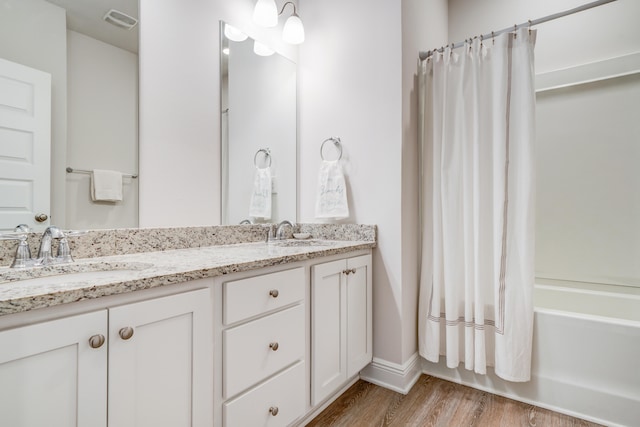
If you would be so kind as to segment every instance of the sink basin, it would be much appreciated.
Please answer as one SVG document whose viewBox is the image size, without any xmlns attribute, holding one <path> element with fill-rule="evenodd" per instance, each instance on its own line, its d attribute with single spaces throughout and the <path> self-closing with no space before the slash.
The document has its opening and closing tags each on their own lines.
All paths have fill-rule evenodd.
<svg viewBox="0 0 640 427">
<path fill-rule="evenodd" d="M 73 283 L 99 281 L 107 279 L 116 281 L 124 278 L 133 273 L 143 270 L 152 266 L 152 264 L 144 263 L 90 263 L 84 264 L 76 263 L 30 268 L 22 270 L 12 270 L 0 274 L 0 284 L 9 282 L 25 286 L 52 285 L 67 283 Z"/>
<path fill-rule="evenodd" d="M 320 240 L 310 240 L 290 239 L 285 240 L 278 240 L 269 242 L 269 244 L 276 246 L 285 247 L 312 247 L 316 246 L 319 247 L 326 246 L 330 246 L 331 242 Z"/>
</svg>

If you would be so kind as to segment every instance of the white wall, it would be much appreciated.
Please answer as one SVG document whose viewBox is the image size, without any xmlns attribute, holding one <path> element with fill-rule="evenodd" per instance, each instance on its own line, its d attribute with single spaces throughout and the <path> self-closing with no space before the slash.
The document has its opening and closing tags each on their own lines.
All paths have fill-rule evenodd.
<svg viewBox="0 0 640 427">
<path fill-rule="evenodd" d="M 51 161 L 51 208 L 49 224 L 63 225 L 65 204 L 65 172 L 67 132 L 67 74 L 66 51 L 66 23 L 65 10 L 43 0 L 4 0 L 0 5 L 0 57 L 52 74 Z"/>
<path fill-rule="evenodd" d="M 137 148 L 138 130 L 138 55 L 73 31 L 67 31 L 68 57 L 68 118 L 67 165 L 80 169 L 108 169 L 136 175 L 138 169 L 138 152 Z M 66 227 L 74 229 L 123 228 L 138 227 L 138 180 L 127 178 L 123 179 L 123 202 L 91 202 L 89 189 L 90 177 L 84 174 L 68 174 L 66 178 Z"/>
<path fill-rule="evenodd" d="M 254 0 L 213 1 L 209 0 L 140 0 L 140 7 L 140 202 L 140 227 L 209 225 L 220 223 L 220 112 L 219 20 L 223 20 L 242 30 L 253 38 L 272 45 L 286 56 L 295 59 L 296 50 L 281 42 L 282 18 L 278 28 L 264 29 L 255 26 L 251 20 Z"/>
<path fill-rule="evenodd" d="M 341 137 L 343 149 L 342 165 L 346 175 L 351 216 L 348 222 L 378 224 L 378 247 L 374 252 L 373 269 L 374 305 L 374 357 L 402 364 L 402 313 L 401 178 L 402 50 L 400 1 L 376 0 L 328 1 L 300 0 L 300 14 L 303 18 L 307 37 L 300 49 L 299 83 L 300 91 L 300 221 L 313 223 L 317 177 L 320 161 L 319 149 L 323 140 L 332 136 Z"/>
</svg>

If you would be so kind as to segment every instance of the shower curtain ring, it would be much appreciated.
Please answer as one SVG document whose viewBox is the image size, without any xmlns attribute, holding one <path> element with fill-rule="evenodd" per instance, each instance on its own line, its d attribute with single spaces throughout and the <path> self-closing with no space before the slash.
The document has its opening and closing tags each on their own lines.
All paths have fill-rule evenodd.
<svg viewBox="0 0 640 427">
<path fill-rule="evenodd" d="M 531 32 L 532 22 L 529 18 L 528 22 L 529 26 L 528 27 L 528 32 L 530 36 L 531 34 Z"/>
<path fill-rule="evenodd" d="M 492 44 L 495 45 L 495 38 L 494 31 L 492 31 L 491 34 L 492 40 Z"/>
</svg>

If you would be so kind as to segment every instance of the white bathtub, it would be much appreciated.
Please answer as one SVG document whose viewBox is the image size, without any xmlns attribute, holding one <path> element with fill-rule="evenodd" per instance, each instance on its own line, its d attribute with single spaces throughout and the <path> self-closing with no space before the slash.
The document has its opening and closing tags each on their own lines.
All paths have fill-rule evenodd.
<svg viewBox="0 0 640 427">
<path fill-rule="evenodd" d="M 485 376 L 476 375 L 460 366 L 457 370 L 447 368 L 442 360 L 438 365 L 423 361 L 423 369 L 425 373 L 485 390 L 539 406 L 610 426 L 640 426 L 640 289 L 584 284 L 568 283 L 562 286 L 545 284 L 536 285 L 534 296 L 535 305 L 532 380 L 527 383 L 509 383 L 492 374 Z"/>
</svg>

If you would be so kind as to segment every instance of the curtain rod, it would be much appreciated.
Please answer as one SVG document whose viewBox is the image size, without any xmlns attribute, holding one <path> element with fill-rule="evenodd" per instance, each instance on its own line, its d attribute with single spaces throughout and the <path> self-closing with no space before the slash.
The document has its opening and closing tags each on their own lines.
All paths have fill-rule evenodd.
<svg viewBox="0 0 640 427">
<path fill-rule="evenodd" d="M 489 39 L 506 32 L 514 31 L 520 28 L 533 26 L 560 18 L 609 3 L 613 2 L 618 0 L 599 0 L 585 4 L 581 6 L 561 12 L 533 20 L 530 20 L 526 22 L 512 27 L 508 27 L 498 31 L 495 31 L 479 36 L 483 39 Z M 443 51 L 444 47 L 430 51 L 420 51 L 419 56 L 420 60 L 426 60 L 435 51 Z M 466 40 L 453 44 L 452 49 L 458 48 L 464 46 Z M 449 44 L 445 46 L 451 46 Z"/>
</svg>

